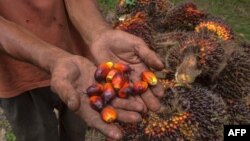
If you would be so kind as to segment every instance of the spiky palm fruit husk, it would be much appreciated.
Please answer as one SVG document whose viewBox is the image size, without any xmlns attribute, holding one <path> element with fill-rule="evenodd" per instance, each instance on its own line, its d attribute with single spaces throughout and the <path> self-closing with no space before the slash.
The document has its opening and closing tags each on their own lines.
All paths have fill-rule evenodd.
<svg viewBox="0 0 250 141">
<path fill-rule="evenodd" d="M 236 50 L 238 51 L 233 52 L 228 61 L 226 66 L 221 72 L 215 82 L 214 91 L 215 91 L 223 96 L 221 97 L 232 99 L 239 99 L 243 97 L 248 96 L 250 95 L 250 54 L 241 50 Z"/>
<path fill-rule="evenodd" d="M 207 17 L 207 14 L 199 10 L 195 4 L 191 2 L 189 2 L 187 3 L 181 4 L 171 9 L 166 15 L 159 17 L 156 19 L 154 19 L 153 24 L 157 29 L 164 29 L 168 31 L 176 30 L 193 30 L 194 28 L 200 21 L 201 20 Z"/>
<path fill-rule="evenodd" d="M 221 19 L 217 18 L 211 18 L 207 19 L 200 21 L 198 25 L 195 28 L 195 32 L 199 32 L 197 33 L 204 32 L 209 32 L 213 33 L 219 38 L 223 40 L 230 40 L 234 39 L 234 35 L 232 29 L 226 22 Z"/>
<path fill-rule="evenodd" d="M 227 109 L 229 116 L 229 124 L 236 125 L 246 124 L 250 124 L 250 108 L 246 100 L 245 102 L 245 99 L 233 100 L 232 100 L 226 99 Z"/>
<path fill-rule="evenodd" d="M 115 29 L 122 30 L 137 36 L 141 38 L 150 46 L 152 45 L 152 40 L 153 36 L 152 35 L 154 34 L 154 30 L 147 24 L 147 16 L 146 14 L 141 12 L 137 12 L 135 15 L 122 21 L 119 21 L 114 27 Z"/>
<path fill-rule="evenodd" d="M 163 108 L 158 113 L 154 113 L 150 112 L 143 116 L 143 121 L 138 124 L 121 124 L 122 128 L 125 134 L 125 140 L 132 140 L 137 141 L 141 140 L 150 141 L 161 141 L 192 140 L 210 140 L 221 139 L 223 134 L 223 124 L 227 122 L 227 117 L 225 104 L 221 98 L 215 95 L 210 91 L 204 88 L 199 85 L 194 85 L 193 89 L 188 89 L 183 87 L 179 87 L 171 90 L 170 89 L 166 92 L 166 96 L 162 99 L 161 103 Z"/>
<path fill-rule="evenodd" d="M 244 52 L 248 53 L 249 55 L 250 53 L 250 43 L 244 43 L 242 44 L 241 45 L 242 49 L 243 47 Z"/>
<path fill-rule="evenodd" d="M 117 5 L 116 12 L 118 16 L 120 16 L 126 14 L 133 14 L 139 12 L 143 12 L 147 13 L 150 17 L 152 17 L 156 15 L 162 15 L 168 12 L 169 10 L 173 5 L 169 0 L 129 0 L 132 2 L 128 3 L 128 1 L 126 4 L 126 0 L 119 0 L 119 1 Z"/>
<path fill-rule="evenodd" d="M 166 15 L 167 12 L 172 8 L 173 8 L 173 3 L 169 0 L 155 0 L 155 6 L 153 15 L 154 17 L 158 16 L 162 16 Z"/>
</svg>

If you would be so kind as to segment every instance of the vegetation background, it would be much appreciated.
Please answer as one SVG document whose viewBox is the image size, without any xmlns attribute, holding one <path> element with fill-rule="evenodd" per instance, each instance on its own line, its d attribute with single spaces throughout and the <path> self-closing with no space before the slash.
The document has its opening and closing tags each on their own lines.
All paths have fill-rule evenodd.
<svg viewBox="0 0 250 141">
<path fill-rule="evenodd" d="M 191 0 L 196 3 L 200 9 L 204 10 L 212 14 L 212 15 L 216 15 L 221 17 L 227 21 L 233 28 L 233 30 L 240 38 L 249 42 L 250 42 L 250 0 Z M 12 132 L 10 127 L 4 116 L 3 112 L 0 108 L 0 141 L 16 141 L 16 138 Z M 118 0 L 98 0 L 99 3 L 103 13 L 113 13 Z M 181 3 L 186 1 L 188 0 L 172 0 L 172 2 L 176 4 Z M 93 135 L 95 133 L 91 131 L 87 134 L 89 135 Z"/>
</svg>

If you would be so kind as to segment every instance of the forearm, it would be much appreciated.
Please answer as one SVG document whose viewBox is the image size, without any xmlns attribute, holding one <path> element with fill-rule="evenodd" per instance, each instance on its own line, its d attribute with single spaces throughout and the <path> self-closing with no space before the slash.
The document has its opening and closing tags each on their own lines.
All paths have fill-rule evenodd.
<svg viewBox="0 0 250 141">
<path fill-rule="evenodd" d="M 17 59 L 27 62 L 31 63 L 49 72 L 53 64 L 58 58 L 60 56 L 65 56 L 70 55 L 70 54 L 58 48 L 43 41 L 31 33 L 20 26 L 16 24 L 6 20 L 0 16 L 0 51 L 5 52 L 11 56 Z"/>
<path fill-rule="evenodd" d="M 65 0 L 66 7 L 69 15 L 70 19 L 74 25 L 80 33 L 83 38 L 88 45 L 91 45 L 93 41 L 97 38 L 98 38 L 99 33 L 100 33 L 105 30 L 111 28 L 110 25 L 108 25 L 107 21 L 106 23 L 99 11 L 98 8 L 96 0 Z"/>
</svg>

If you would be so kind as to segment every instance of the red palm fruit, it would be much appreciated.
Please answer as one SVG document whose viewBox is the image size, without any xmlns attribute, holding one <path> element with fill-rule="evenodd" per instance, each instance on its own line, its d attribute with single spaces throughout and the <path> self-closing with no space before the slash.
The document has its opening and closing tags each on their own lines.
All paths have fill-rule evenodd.
<svg viewBox="0 0 250 141">
<path fill-rule="evenodd" d="M 117 90 L 117 91 L 122 88 L 124 84 L 126 81 L 125 75 L 123 75 L 123 74 L 119 72 L 120 73 L 118 73 L 114 76 L 112 80 L 112 84 L 115 90 Z"/>
<path fill-rule="evenodd" d="M 117 114 L 116 110 L 112 107 L 110 106 L 108 106 L 104 108 L 103 109 L 101 113 L 101 116 L 103 120 L 104 121 L 108 123 L 112 123 L 113 122 L 117 119 Z"/>
<path fill-rule="evenodd" d="M 88 87 L 86 91 L 88 96 L 90 97 L 91 96 L 95 96 L 93 95 L 100 96 L 102 94 L 103 90 L 103 85 L 98 83 L 94 84 L 92 84 L 92 85 Z"/>
<path fill-rule="evenodd" d="M 135 94 L 142 94 L 147 91 L 148 85 L 148 83 L 144 81 L 137 81 L 139 82 L 135 82 L 133 86 L 134 95 Z"/>
<path fill-rule="evenodd" d="M 124 84 L 128 83 L 126 84 L 129 84 L 130 80 L 129 82 L 129 74 L 123 74 L 124 79 L 123 77 L 124 80 Z"/>
<path fill-rule="evenodd" d="M 101 82 L 101 81 L 105 81 L 107 75 L 113 66 L 113 63 L 111 62 L 105 62 L 107 63 L 100 64 L 97 68 L 95 72 L 95 77 L 96 81 Z"/>
<path fill-rule="evenodd" d="M 125 83 L 123 87 L 119 90 L 118 95 L 120 98 L 128 98 L 130 94 L 131 96 L 133 93 L 133 87 L 130 86 L 129 83 Z"/>
<path fill-rule="evenodd" d="M 115 63 L 114 65 L 114 69 L 116 69 L 121 72 L 123 73 L 127 73 L 133 70 L 131 68 L 129 65 L 127 65 L 120 63 Z"/>
<path fill-rule="evenodd" d="M 99 96 L 92 96 L 89 98 L 91 106 L 96 110 L 98 111 L 102 110 L 103 106 L 103 101 L 101 97 Z"/>
<path fill-rule="evenodd" d="M 144 71 L 141 75 L 142 80 L 148 83 L 148 84 L 152 86 L 157 85 L 157 78 L 155 74 L 153 72 L 149 71 Z"/>
<path fill-rule="evenodd" d="M 104 85 L 104 89 L 102 97 L 103 97 L 104 103 L 105 105 L 112 100 L 115 96 L 115 91 L 111 83 L 107 83 Z"/>
<path fill-rule="evenodd" d="M 111 82 L 114 77 L 119 71 L 115 69 L 111 69 L 107 75 L 106 80 L 107 82 Z"/>
</svg>

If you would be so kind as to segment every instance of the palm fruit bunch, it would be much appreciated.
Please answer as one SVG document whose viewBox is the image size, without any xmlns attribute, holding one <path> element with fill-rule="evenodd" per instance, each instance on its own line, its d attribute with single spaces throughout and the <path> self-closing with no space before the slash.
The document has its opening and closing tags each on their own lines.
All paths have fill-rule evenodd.
<svg viewBox="0 0 250 141">
<path fill-rule="evenodd" d="M 143 122 L 136 124 L 129 124 L 121 123 L 120 125 L 124 132 L 124 140 L 164 141 L 169 140 L 173 141 L 180 140 L 206 140 L 223 139 L 223 124 L 227 123 L 228 115 L 227 116 L 226 106 L 221 97 L 213 94 L 213 92 L 197 84 L 190 89 L 183 87 L 176 86 L 171 89 L 167 89 L 165 97 L 161 100 L 162 108 L 158 113 L 148 112 L 143 117 Z"/>
<path fill-rule="evenodd" d="M 219 18 L 207 18 L 209 19 L 204 19 L 199 22 L 199 23 L 195 28 L 195 32 L 207 32 L 214 33 L 216 37 L 220 38 L 222 40 L 232 40 L 234 37 L 232 30 L 232 29 L 226 22 Z"/>
<path fill-rule="evenodd" d="M 226 63 L 228 64 L 225 67 L 220 73 L 215 81 L 215 85 L 213 88 L 214 91 L 220 93 L 223 97 L 233 99 L 239 99 L 250 95 L 250 56 L 249 52 L 245 52 L 245 51 L 238 48 L 237 50 L 232 53 Z"/>
<path fill-rule="evenodd" d="M 165 29 L 162 31 L 186 30 L 193 30 L 194 28 L 201 20 L 206 18 L 207 16 L 207 14 L 202 11 L 199 10 L 195 4 L 191 2 L 187 2 L 174 7 L 170 10 L 164 15 L 155 19 L 154 18 L 153 24 L 156 28 L 163 29 Z"/>
<path fill-rule="evenodd" d="M 226 109 L 226 106 L 223 100 L 220 96 L 216 95 L 210 90 L 200 85 L 195 83 L 196 84 L 193 84 L 191 89 L 189 88 L 181 87 L 177 87 L 172 90 L 171 89 L 167 90 L 166 95 L 162 100 L 162 104 L 163 102 L 166 107 L 166 111 L 169 111 L 174 113 L 176 111 L 184 111 L 192 115 L 191 121 L 192 121 L 194 125 L 198 125 L 198 131 L 195 135 L 195 140 L 212 140 L 218 138 L 222 138 L 223 134 L 223 124 L 227 123 L 227 119 L 228 117 Z"/>
<path fill-rule="evenodd" d="M 93 108 L 94 109 L 100 112 L 101 112 L 101 116 L 104 121 L 108 123 L 111 123 L 115 121 L 117 117 L 117 114 L 115 110 L 111 105 L 110 107 L 110 102 L 115 98 L 117 97 L 122 98 L 128 98 L 129 96 L 133 96 L 140 95 L 147 91 L 148 87 L 152 87 L 156 85 L 158 81 L 154 73 L 150 71 L 143 71 L 141 74 L 141 81 L 136 81 L 138 82 L 131 83 L 129 79 L 130 72 L 134 70 L 129 66 L 121 63 L 106 62 L 101 64 L 97 67 L 97 68 L 95 72 L 95 80 L 98 82 L 93 84 L 86 89 L 86 92 L 89 97 L 89 99 L 90 103 Z"/>
<path fill-rule="evenodd" d="M 136 14 L 130 17 L 128 17 L 124 19 L 123 20 L 118 22 L 114 25 L 114 29 L 126 31 L 127 32 L 137 36 L 141 38 L 150 46 L 151 46 L 152 42 L 152 36 L 150 35 L 154 34 L 154 31 L 151 26 L 147 24 L 147 21 L 146 14 L 142 12 L 137 12 Z"/>
<path fill-rule="evenodd" d="M 228 40 L 224 41 L 213 37 L 210 33 L 206 33 L 184 32 L 186 33 L 178 32 L 171 32 L 166 34 L 160 35 L 161 37 L 156 39 L 157 43 L 153 43 L 156 45 L 156 53 L 158 48 L 166 49 L 164 53 L 159 54 L 162 58 L 165 57 L 164 61 L 166 68 L 176 72 L 176 79 L 184 83 L 190 83 L 194 82 L 198 78 L 204 84 L 209 83 L 217 78 L 220 73 L 225 67 L 228 61 L 231 56 L 237 49 L 237 45 L 234 41 Z M 167 34 L 174 35 L 179 35 L 178 37 L 174 36 L 167 36 L 164 39 L 164 35 L 169 35 Z"/>
</svg>

